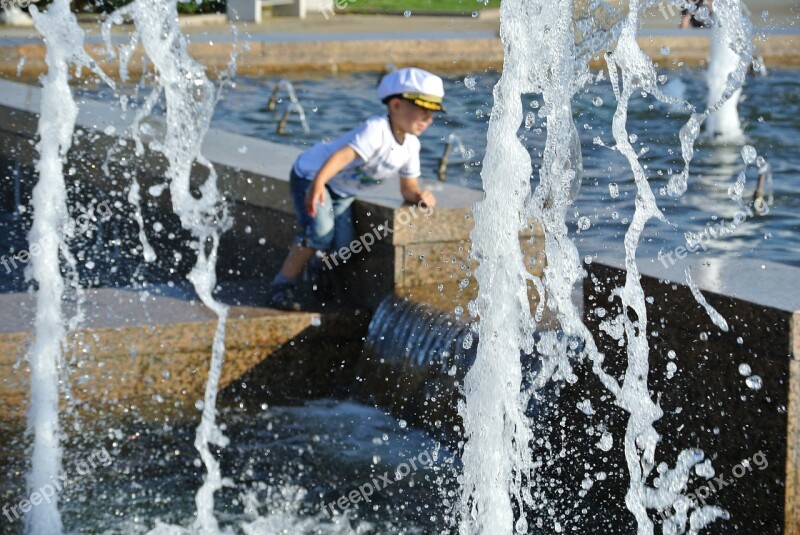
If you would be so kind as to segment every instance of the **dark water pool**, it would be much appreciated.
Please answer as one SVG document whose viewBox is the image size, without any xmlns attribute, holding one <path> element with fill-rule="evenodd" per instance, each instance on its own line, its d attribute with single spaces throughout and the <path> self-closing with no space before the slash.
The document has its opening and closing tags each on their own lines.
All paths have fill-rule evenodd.
<svg viewBox="0 0 800 535">
<path fill-rule="evenodd" d="M 215 512 L 223 533 L 243 533 L 248 535 L 397 533 L 418 534 L 437 532 L 447 525 L 447 495 L 455 490 L 454 459 L 447 449 L 426 434 L 378 410 L 349 401 L 317 400 L 294 406 L 228 406 L 218 417 L 231 444 L 217 453 L 226 487 L 215 495 Z M 61 504 L 66 533 L 144 534 L 160 526 L 164 533 L 181 533 L 193 523 L 195 511 L 194 494 L 202 483 L 205 470 L 193 445 L 196 423 L 170 423 L 166 417 L 163 422 L 146 424 L 136 421 L 120 421 L 102 431 L 91 430 L 91 422 L 81 434 L 71 433 L 63 464 L 67 482 Z M 9 475 L 20 488 L 6 492 L 7 503 L 15 504 L 14 495 L 25 495 L 22 472 L 9 471 Z M 2 533 L 22 533 L 21 522 L 3 523 Z M 80 463 L 96 457 L 106 461 L 84 470 Z"/>
</svg>

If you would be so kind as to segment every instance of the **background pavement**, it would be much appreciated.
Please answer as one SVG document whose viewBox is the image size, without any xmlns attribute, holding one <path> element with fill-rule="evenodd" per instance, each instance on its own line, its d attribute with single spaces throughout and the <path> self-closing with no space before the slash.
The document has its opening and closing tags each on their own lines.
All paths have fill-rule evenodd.
<svg viewBox="0 0 800 535">
<path fill-rule="evenodd" d="M 388 62 L 403 65 L 413 64 L 432 69 L 463 72 L 502 66 L 502 45 L 499 39 L 499 11 L 486 9 L 479 16 L 383 15 L 362 15 L 348 13 L 344 8 L 331 17 L 312 11 L 304 21 L 293 17 L 265 17 L 261 24 L 236 24 L 236 32 L 223 15 L 181 16 L 181 24 L 191 43 L 190 52 L 213 71 L 225 69 L 233 41 L 248 42 L 250 50 L 240 54 L 239 69 L 240 74 L 258 75 L 320 72 L 324 74 L 352 71 L 379 70 Z M 709 32 L 705 30 L 678 30 L 680 12 L 665 1 L 644 15 L 640 42 L 644 50 L 663 64 L 703 65 L 707 55 Z M 757 33 L 757 47 L 770 66 L 800 66 L 800 3 L 796 0 L 762 0 L 746 2 Z M 34 28 L 0 26 L 0 76 L 12 79 L 34 80 L 44 69 L 42 40 Z M 100 25 L 95 17 L 81 16 L 88 45 L 100 45 Z M 129 33 L 130 26 L 114 27 L 114 34 L 119 42 Z M 672 51 L 668 58 L 662 58 L 660 50 L 667 45 Z M 102 62 L 100 50 L 94 55 Z"/>
</svg>

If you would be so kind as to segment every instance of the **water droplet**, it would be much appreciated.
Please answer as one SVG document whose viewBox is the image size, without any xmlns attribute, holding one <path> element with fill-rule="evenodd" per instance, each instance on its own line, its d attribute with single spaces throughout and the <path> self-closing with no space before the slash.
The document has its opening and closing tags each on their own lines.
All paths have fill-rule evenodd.
<svg viewBox="0 0 800 535">
<path fill-rule="evenodd" d="M 241 154 L 246 154 L 248 150 L 248 147 L 246 146 L 241 146 L 240 148 L 239 146 L 238 152 Z"/>
<path fill-rule="evenodd" d="M 589 218 L 585 216 L 583 216 L 579 218 L 577 223 L 580 230 L 588 230 L 591 226 L 591 222 Z"/>
<path fill-rule="evenodd" d="M 600 439 L 596 445 L 600 450 L 605 451 L 610 451 L 613 445 L 613 439 L 610 433 L 604 432 Z"/>
<path fill-rule="evenodd" d="M 695 465 L 695 471 L 698 476 L 703 477 L 707 479 L 711 479 L 715 474 L 715 470 L 714 470 L 710 460 L 706 459 L 705 461 L 699 464 Z"/>
<path fill-rule="evenodd" d="M 534 126 L 536 118 L 535 113 L 531 111 L 526 112 L 525 121 L 525 130 L 529 130 Z"/>
<path fill-rule="evenodd" d="M 464 81 L 465 88 L 466 87 L 470 90 L 475 90 L 476 86 L 476 80 L 475 76 L 470 74 L 465 77 L 463 81 Z"/>
<path fill-rule="evenodd" d="M 405 18 L 411 17 L 412 13 L 410 10 L 406 10 L 404 13 L 404 17 L 407 17 Z"/>
<path fill-rule="evenodd" d="M 618 185 L 614 182 L 613 182 L 609 184 L 609 193 L 612 198 L 617 198 L 619 195 L 619 189 Z"/>
<path fill-rule="evenodd" d="M 673 350 L 669 350 L 667 354 L 668 358 L 673 359 L 677 358 L 676 357 L 676 352 Z"/>
<path fill-rule="evenodd" d="M 614 211 L 611 214 L 612 219 L 615 220 L 619 218 L 619 216 L 618 212 Z"/>
<path fill-rule="evenodd" d="M 630 134 L 629 137 L 629 142 L 632 143 L 636 143 L 637 139 L 638 141 L 638 136 L 635 134 Z"/>
<path fill-rule="evenodd" d="M 598 97 L 594 97 L 592 100 L 593 105 L 597 107 L 601 107 L 603 104 L 603 100 L 601 97 L 597 96 Z"/>
<path fill-rule="evenodd" d="M 317 327 L 321 325 L 321 319 L 317 316 L 313 316 L 310 321 L 311 325 Z"/>
<path fill-rule="evenodd" d="M 464 349 L 470 349 L 472 346 L 473 342 L 473 338 L 471 333 L 467 333 L 465 337 L 464 338 L 463 343 L 462 345 Z"/>
<path fill-rule="evenodd" d="M 587 399 L 577 403 L 577 408 L 582 411 L 585 415 L 590 416 L 596 413 L 593 408 L 590 400 Z"/>
<path fill-rule="evenodd" d="M 195 402 L 195 406 L 197 410 L 202 411 L 204 407 L 204 401 L 202 400 L 198 400 Z"/>
<path fill-rule="evenodd" d="M 677 370 L 677 366 L 675 362 L 669 361 L 671 362 L 668 362 L 666 367 L 667 371 L 667 379 L 672 379 Z"/>
<path fill-rule="evenodd" d="M 472 13 L 472 18 L 477 18 L 479 15 L 480 14 L 476 11 L 475 11 L 473 12 Z"/>
<path fill-rule="evenodd" d="M 708 339 L 708 333 L 705 332 L 701 332 L 699 335 L 699 339 L 702 341 L 707 341 Z"/>
<path fill-rule="evenodd" d="M 454 313 L 458 316 L 459 316 L 463 315 L 464 311 L 463 307 L 461 306 L 456 306 L 454 310 Z"/>
<path fill-rule="evenodd" d="M 398 424 L 400 428 L 404 429 L 407 427 L 407 423 L 405 420 L 401 419 L 402 420 L 399 420 Z"/>
<path fill-rule="evenodd" d="M 752 375 L 746 379 L 746 385 L 753 390 L 759 390 L 763 387 L 763 382 L 760 376 L 756 375 Z"/>
<path fill-rule="evenodd" d="M 751 372 L 751 367 L 746 363 L 741 363 L 738 368 L 739 374 L 746 377 L 751 375 L 752 371 Z"/>
<path fill-rule="evenodd" d="M 666 56 L 670 54 L 670 47 L 665 45 L 661 47 L 660 51 L 662 55 Z"/>
<path fill-rule="evenodd" d="M 584 258 L 584 263 L 588 265 L 592 264 L 593 260 L 592 256 L 590 255 L 586 255 Z"/>
<path fill-rule="evenodd" d="M 749 165 L 755 163 L 757 156 L 757 151 L 753 146 L 749 145 L 744 145 L 741 150 L 741 155 L 744 162 Z"/>
</svg>

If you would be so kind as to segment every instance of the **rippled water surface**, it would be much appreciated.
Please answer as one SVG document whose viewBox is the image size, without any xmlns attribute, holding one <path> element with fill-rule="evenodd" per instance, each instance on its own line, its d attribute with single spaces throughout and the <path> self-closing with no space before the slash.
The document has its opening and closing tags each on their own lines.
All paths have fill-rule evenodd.
<svg viewBox="0 0 800 535">
<path fill-rule="evenodd" d="M 708 251 L 696 254 L 755 257 L 800 266 L 800 188 L 797 149 L 800 144 L 800 71 L 772 69 L 767 76 L 749 76 L 739 108 L 747 139 L 723 146 L 704 139 L 698 143 L 687 193 L 677 200 L 658 195 L 659 204 L 672 224 L 647 227 L 638 257 L 655 260 L 659 251 L 669 251 L 684 243 L 684 232 L 700 232 L 708 225 L 731 220 L 739 209 L 726 193 L 743 166 L 740 154 L 743 144 L 750 144 L 771 163 L 774 174 L 774 203 L 764 217 L 748 216 L 732 235 L 706 242 Z M 266 106 L 276 79 L 237 78 L 236 85 L 218 105 L 212 126 L 300 147 L 342 134 L 370 115 L 383 112 L 383 106 L 373 97 L 377 74 L 356 74 L 347 76 L 292 80 L 312 132 L 305 134 L 295 115 L 282 136 L 275 131 L 287 102 L 284 97 L 273 113 Z M 574 105 L 577 125 L 582 137 L 585 175 L 572 222 L 581 251 L 587 255 L 622 246 L 620 238 L 633 212 L 635 186 L 626 162 L 615 150 L 595 144 L 596 137 L 606 145 L 614 145 L 609 126 L 616 104 L 607 79 L 588 86 Z M 434 124 L 422 135 L 423 178 L 436 179 L 439 160 L 448 134 L 456 133 L 474 156 L 467 161 L 457 153 L 451 154 L 447 180 L 480 189 L 480 170 L 492 101 L 491 91 L 499 76 L 492 72 L 445 78 L 447 115 L 437 115 Z M 689 113 L 656 102 L 651 98 L 637 98 L 630 103 L 629 131 L 636 136 L 635 147 L 646 152 L 640 158 L 646 165 L 655 191 L 665 185 L 670 174 L 682 169 L 678 132 Z M 685 85 L 685 98 L 700 109 L 705 105 L 706 89 L 703 70 L 687 69 L 663 72 L 671 85 L 678 79 Z M 520 134 L 536 161 L 544 140 L 543 125 L 537 114 L 541 102 L 533 95 L 526 99 L 529 111 L 525 126 L 521 125 Z M 748 173 L 744 199 L 750 201 L 758 176 L 752 165 Z M 580 231 L 577 220 L 588 216 L 591 227 Z"/>
<path fill-rule="evenodd" d="M 444 523 L 442 501 L 455 485 L 452 455 L 431 437 L 377 410 L 352 402 L 318 400 L 295 406 L 234 406 L 222 411 L 219 419 L 232 443 L 218 452 L 223 475 L 229 482 L 216 496 L 216 512 L 222 528 L 250 535 L 305 534 L 397 533 L 422 534 Z M 86 429 L 82 437 L 72 434 L 70 447 L 66 448 L 64 467 L 68 482 L 61 504 L 67 533 L 145 533 L 161 524 L 190 527 L 195 509 L 194 495 L 205 473 L 193 444 L 195 423 L 172 423 L 167 417 L 163 423 L 145 424 L 133 421 L 120 421 L 105 433 Z M 109 461 L 79 475 L 79 465 L 100 448 L 105 448 Z M 345 499 L 335 512 L 326 506 L 367 485 L 373 488 L 364 490 L 370 501 Z M 12 533 L 21 533 L 20 521 L 7 526 Z M 21 494 L 25 486 L 20 476 L 15 479 Z"/>
</svg>

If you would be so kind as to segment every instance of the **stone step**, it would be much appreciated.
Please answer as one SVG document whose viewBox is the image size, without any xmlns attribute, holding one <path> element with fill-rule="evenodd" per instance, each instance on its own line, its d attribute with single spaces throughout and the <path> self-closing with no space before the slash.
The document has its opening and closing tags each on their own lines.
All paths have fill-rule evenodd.
<svg viewBox="0 0 800 535">
<path fill-rule="evenodd" d="M 79 328 L 69 333 L 66 354 L 71 396 L 78 407 L 94 411 L 125 412 L 135 409 L 142 416 L 195 410 L 195 402 L 203 399 L 217 319 L 214 314 L 184 288 L 171 288 L 172 294 L 114 288 L 88 290 L 83 306 L 86 317 Z M 353 321 L 354 313 L 285 312 L 253 306 L 230 306 L 226 328 L 226 348 L 220 384 L 222 390 L 286 346 L 293 346 L 293 360 L 305 360 L 303 365 L 286 361 L 270 371 L 271 381 L 278 383 L 289 377 L 301 377 L 319 348 L 316 339 L 360 340 L 367 321 Z M 34 298 L 32 294 L 2 294 L 0 300 L 0 418 L 11 421 L 24 419 L 29 393 L 29 371 L 24 356 L 33 339 Z M 70 300 L 63 306 L 68 315 L 75 314 L 76 300 Z"/>
</svg>

